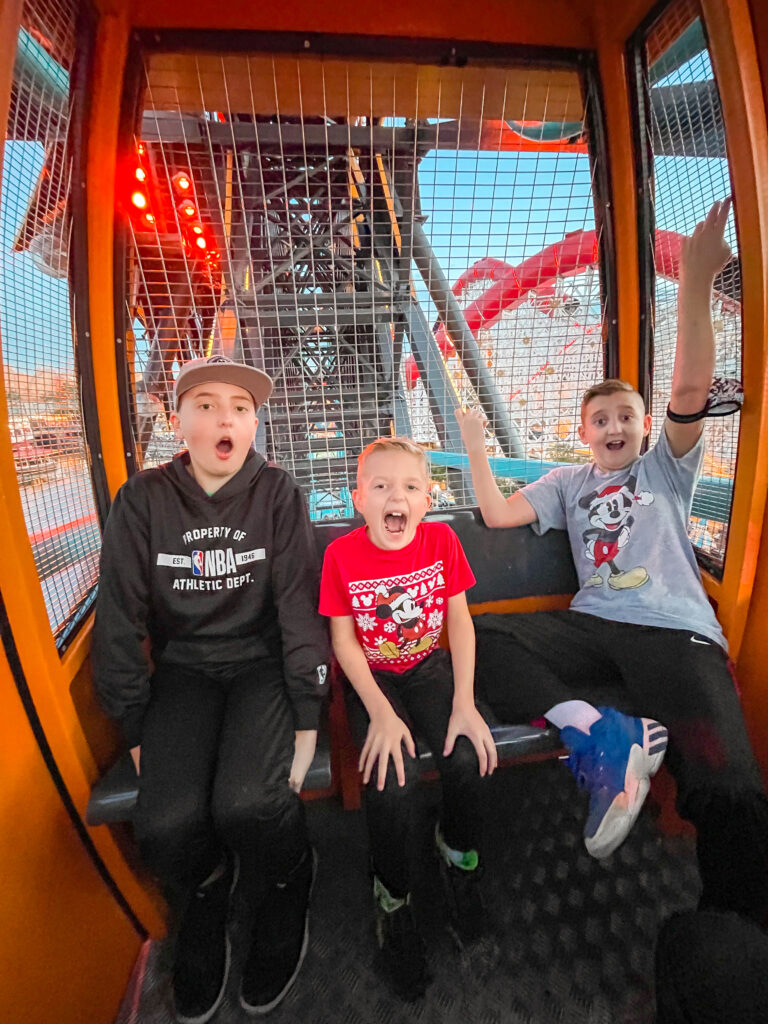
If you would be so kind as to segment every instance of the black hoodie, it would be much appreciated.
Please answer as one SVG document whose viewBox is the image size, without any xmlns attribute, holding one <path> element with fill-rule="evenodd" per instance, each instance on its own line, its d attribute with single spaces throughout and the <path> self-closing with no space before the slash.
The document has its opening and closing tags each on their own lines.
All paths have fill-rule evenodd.
<svg viewBox="0 0 768 1024">
<path fill-rule="evenodd" d="M 142 721 L 150 695 L 150 672 L 145 648 L 148 637 L 154 664 L 178 664 L 225 677 L 264 657 L 280 657 L 297 730 L 316 728 L 325 685 L 328 644 L 324 622 L 317 613 L 318 560 L 304 500 L 295 479 L 251 450 L 239 472 L 209 497 L 189 473 L 187 452 L 166 464 L 131 477 L 116 494 L 104 532 L 99 587 L 92 648 L 94 682 L 105 710 L 119 723 L 130 747 L 140 743 Z"/>
</svg>

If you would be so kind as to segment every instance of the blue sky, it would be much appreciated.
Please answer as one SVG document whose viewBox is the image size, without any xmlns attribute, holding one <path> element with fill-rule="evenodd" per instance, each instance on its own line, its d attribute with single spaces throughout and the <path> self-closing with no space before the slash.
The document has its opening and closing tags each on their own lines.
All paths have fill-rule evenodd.
<svg viewBox="0 0 768 1024">
<path fill-rule="evenodd" d="M 480 258 L 491 255 L 514 265 L 575 230 L 589 230 L 594 226 L 589 165 L 587 155 L 453 151 L 434 151 L 421 161 L 419 176 L 423 211 L 427 216 L 425 231 L 450 282 Z M 37 143 L 10 141 L 5 144 L 0 215 L 0 270 L 2 274 L 0 313 L 5 362 L 26 373 L 43 366 L 71 370 L 73 361 L 67 281 L 54 280 L 36 269 L 29 254 L 12 252 L 13 241 L 43 163 L 43 147 Z M 690 232 L 716 198 L 723 198 L 729 187 L 726 161 L 718 159 L 658 157 L 655 162 L 657 203 L 656 212 L 659 227 Z M 701 53 L 659 84 L 672 84 L 712 77 L 707 53 Z M 418 274 L 414 273 L 417 290 L 431 321 L 435 313 Z"/>
<path fill-rule="evenodd" d="M 31 373 L 42 367 L 71 370 L 74 364 L 68 283 L 45 275 L 35 267 L 29 253 L 13 253 L 13 243 L 44 161 L 43 145 L 33 142 L 7 141 L 4 148 L 0 219 L 0 326 L 2 337 L 4 363 L 22 372 Z"/>
</svg>

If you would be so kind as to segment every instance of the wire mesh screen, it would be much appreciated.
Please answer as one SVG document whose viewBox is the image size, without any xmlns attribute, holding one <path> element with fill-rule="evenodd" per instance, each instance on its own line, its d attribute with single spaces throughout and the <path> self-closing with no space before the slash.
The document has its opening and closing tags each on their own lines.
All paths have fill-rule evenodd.
<svg viewBox="0 0 768 1024">
<path fill-rule="evenodd" d="M 26 522 L 52 630 L 61 643 L 88 603 L 96 582 L 100 536 L 83 434 L 68 280 L 69 271 L 71 159 L 68 144 L 70 124 L 70 76 L 75 53 L 76 3 L 72 0 L 29 0 L 24 5 L 19 32 L 4 153 L 0 213 L 2 245 L 2 302 L 0 306 L 4 379 L 7 394 L 14 459 Z"/>
<path fill-rule="evenodd" d="M 655 413 L 653 441 L 661 430 L 670 392 L 677 330 L 677 274 L 681 236 L 689 235 L 716 199 L 728 197 L 731 188 L 721 104 L 697 5 L 689 0 L 672 6 L 653 28 L 646 41 L 650 122 L 648 126 L 653 154 L 653 195 L 656 233 L 654 243 L 656 273 L 652 408 Z M 689 534 L 704 563 L 717 575 L 721 574 L 726 547 L 739 434 L 739 414 L 706 421 L 704 470 L 694 500 Z M 727 239 L 735 256 L 716 281 L 712 310 L 716 341 L 716 376 L 741 379 L 741 295 L 737 238 L 732 220 L 727 227 Z"/>
<path fill-rule="evenodd" d="M 146 59 L 143 114 L 125 164 L 121 198 L 131 241 L 126 280 L 135 445 L 145 467 L 169 458 L 179 447 L 169 428 L 170 391 L 180 360 L 217 351 L 253 363 L 275 378 L 275 390 L 260 424 L 256 447 L 292 471 L 305 489 L 313 518 L 350 515 L 357 454 L 377 435 L 409 434 L 429 448 L 436 503 L 462 503 L 474 499 L 453 409 L 461 403 L 481 405 L 488 418 L 488 449 L 506 486 L 537 477 L 554 463 L 588 458 L 576 436 L 580 391 L 603 376 L 601 293 L 582 80 L 576 71 L 491 66 L 441 67 L 411 63 L 252 54 L 232 56 L 157 54 Z"/>
</svg>

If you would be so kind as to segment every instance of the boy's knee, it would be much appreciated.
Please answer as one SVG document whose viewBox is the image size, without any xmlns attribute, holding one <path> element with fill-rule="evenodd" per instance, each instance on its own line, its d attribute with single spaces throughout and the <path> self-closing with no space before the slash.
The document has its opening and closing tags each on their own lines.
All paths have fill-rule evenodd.
<svg viewBox="0 0 768 1024">
<path fill-rule="evenodd" d="M 258 788 L 243 786 L 231 791 L 221 791 L 215 795 L 212 805 L 212 814 L 216 830 L 223 835 L 238 833 L 253 827 L 258 828 L 267 823 L 279 820 L 294 811 L 298 799 L 285 781 L 281 780 L 276 783 Z"/>
<path fill-rule="evenodd" d="M 418 758 L 411 758 L 404 750 L 403 755 L 404 785 L 400 785 L 397 776 L 397 771 L 391 759 L 389 761 L 382 791 L 378 789 L 378 764 L 374 765 L 366 790 L 369 799 L 376 799 L 399 800 L 410 797 L 420 778 L 420 768 Z"/>
<path fill-rule="evenodd" d="M 469 738 L 460 735 L 456 740 L 453 750 L 449 756 L 442 759 L 441 768 L 441 774 L 459 777 L 465 777 L 470 776 L 475 777 L 479 775 L 479 760 L 475 749 Z"/>
<path fill-rule="evenodd" d="M 142 813 L 140 805 L 134 824 L 135 835 L 143 861 L 161 875 L 176 870 L 176 865 L 187 860 L 198 845 L 207 842 L 209 835 L 209 821 L 206 814 L 197 804 L 181 802 L 158 810 L 150 814 Z"/>
</svg>

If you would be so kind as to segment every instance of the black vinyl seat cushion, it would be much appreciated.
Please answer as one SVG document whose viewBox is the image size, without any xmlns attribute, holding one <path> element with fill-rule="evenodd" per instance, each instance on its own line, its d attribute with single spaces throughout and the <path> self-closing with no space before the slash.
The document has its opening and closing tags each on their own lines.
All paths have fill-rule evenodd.
<svg viewBox="0 0 768 1024">
<path fill-rule="evenodd" d="M 131 821 L 138 797 L 138 780 L 130 753 L 126 751 L 93 786 L 86 813 L 86 823 L 93 826 Z M 321 722 L 315 755 L 304 782 L 304 790 L 323 790 L 331 787 L 331 768 L 330 745 L 327 727 Z"/>
</svg>

